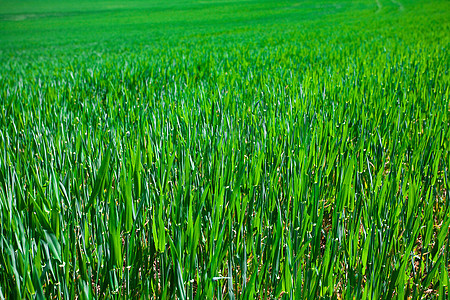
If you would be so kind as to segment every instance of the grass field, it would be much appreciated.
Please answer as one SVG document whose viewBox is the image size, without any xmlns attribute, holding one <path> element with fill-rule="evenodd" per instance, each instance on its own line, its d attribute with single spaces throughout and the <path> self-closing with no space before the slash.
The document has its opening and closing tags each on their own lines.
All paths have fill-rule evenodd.
<svg viewBox="0 0 450 300">
<path fill-rule="evenodd" d="M 80 299 L 103 298 L 212 299 L 448 299 L 450 259 L 450 196 L 449 173 L 450 126 L 449 83 L 450 2 L 445 0 L 271 1 L 246 0 L 112 1 L 0 0 L 0 299 Z"/>
</svg>

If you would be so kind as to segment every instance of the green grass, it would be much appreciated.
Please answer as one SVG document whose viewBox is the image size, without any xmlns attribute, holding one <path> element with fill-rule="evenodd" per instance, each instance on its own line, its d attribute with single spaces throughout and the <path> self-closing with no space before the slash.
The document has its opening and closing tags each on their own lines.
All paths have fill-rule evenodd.
<svg viewBox="0 0 450 300">
<path fill-rule="evenodd" d="M 449 75 L 450 7 L 448 1 L 311 1 L 49 1 L 0 1 L 0 299 L 75 299 L 135 297 L 165 299 L 304 299 L 444 299 L 448 297 L 450 260 L 449 153 L 450 134 Z"/>
</svg>

